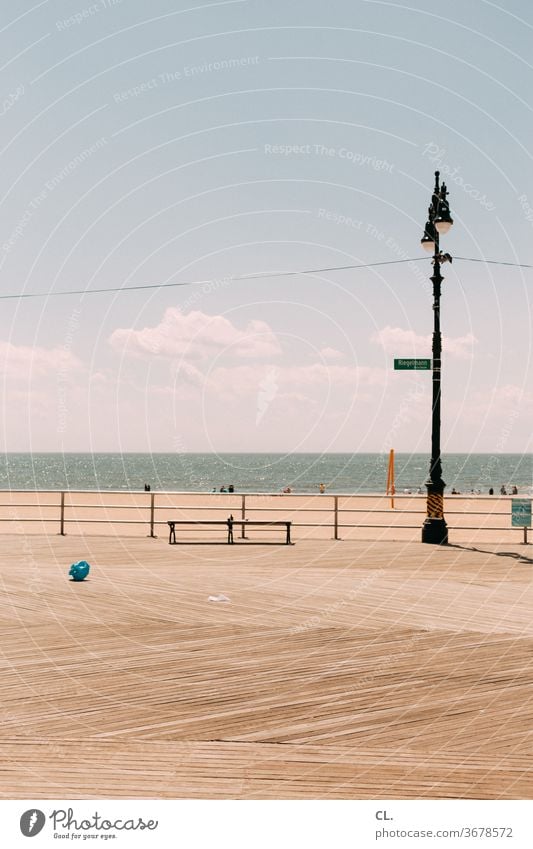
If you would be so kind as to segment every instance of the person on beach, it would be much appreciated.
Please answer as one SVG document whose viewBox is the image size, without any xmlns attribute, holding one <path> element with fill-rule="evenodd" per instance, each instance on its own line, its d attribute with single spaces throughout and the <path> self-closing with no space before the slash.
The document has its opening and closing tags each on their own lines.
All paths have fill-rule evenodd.
<svg viewBox="0 0 533 849">
<path fill-rule="evenodd" d="M 228 492 L 230 493 L 234 493 L 234 485 L 232 484 L 228 486 Z"/>
<path fill-rule="evenodd" d="M 320 483 L 319 488 L 319 490 L 320 494 L 324 494 L 326 489 L 326 487 L 324 483 Z"/>
<path fill-rule="evenodd" d="M 517 485 L 513 485 L 512 490 L 512 495 L 516 495 L 518 494 L 518 490 L 516 486 Z"/>
<path fill-rule="evenodd" d="M 220 487 L 220 493 L 226 493 L 227 491 L 226 487 L 224 485 Z"/>
<path fill-rule="evenodd" d="M 494 490 L 491 486 L 489 489 L 489 495 L 493 495 L 494 494 Z"/>
<path fill-rule="evenodd" d="M 282 490 L 283 494 L 291 494 L 292 490 L 290 486 L 287 486 Z"/>
<path fill-rule="evenodd" d="M 500 490 L 500 494 L 503 495 L 507 495 L 507 493 L 505 485 L 502 485 Z"/>
</svg>

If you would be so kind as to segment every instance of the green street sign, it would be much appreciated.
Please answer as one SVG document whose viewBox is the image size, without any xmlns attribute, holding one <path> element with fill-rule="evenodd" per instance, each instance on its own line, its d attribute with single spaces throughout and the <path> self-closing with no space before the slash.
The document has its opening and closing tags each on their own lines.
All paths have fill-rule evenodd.
<svg viewBox="0 0 533 849">
<path fill-rule="evenodd" d="M 432 363 L 431 359 L 403 358 L 399 359 L 394 359 L 394 370 L 432 370 Z"/>
<path fill-rule="evenodd" d="M 512 499 L 511 507 L 512 527 L 531 527 L 531 499 Z"/>
</svg>

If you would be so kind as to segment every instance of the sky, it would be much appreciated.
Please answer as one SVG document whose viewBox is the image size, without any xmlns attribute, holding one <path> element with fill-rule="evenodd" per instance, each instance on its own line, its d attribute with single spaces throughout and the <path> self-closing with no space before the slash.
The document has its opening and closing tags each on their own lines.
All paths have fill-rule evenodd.
<svg viewBox="0 0 533 849">
<path fill-rule="evenodd" d="M 0 196 L 0 350 L 2 407 L 0 445 L 2 451 L 89 451 L 342 452 L 383 451 L 430 452 L 431 372 L 393 371 L 394 357 L 430 357 L 433 321 L 430 258 L 419 246 L 437 168 L 447 183 L 454 226 L 440 244 L 455 260 L 443 267 L 442 447 L 444 452 L 531 452 L 533 408 L 531 306 L 533 271 L 484 261 L 533 264 L 532 65 L 533 8 L 526 0 L 451 2 L 376 0 L 228 0 L 224 2 L 21 0 L 0 21 Z M 330 272 L 331 267 L 398 261 L 408 262 Z M 260 273 L 310 270 L 314 273 L 260 277 Z"/>
</svg>

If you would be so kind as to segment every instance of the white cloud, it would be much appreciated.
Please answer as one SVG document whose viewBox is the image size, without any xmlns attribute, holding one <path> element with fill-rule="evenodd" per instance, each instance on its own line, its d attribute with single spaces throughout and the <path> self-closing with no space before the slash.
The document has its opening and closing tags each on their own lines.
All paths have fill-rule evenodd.
<svg viewBox="0 0 533 849">
<path fill-rule="evenodd" d="M 530 416 L 533 409 L 533 393 L 516 384 L 505 384 L 488 390 L 471 392 L 467 405 L 463 400 L 459 409 L 459 416 L 463 408 L 470 414 L 478 417 L 505 418 L 510 416 L 514 418 L 524 414 Z"/>
<path fill-rule="evenodd" d="M 344 354 L 337 350 L 330 347 L 323 347 L 319 352 L 319 354 L 323 360 L 330 361 L 337 361 L 344 358 Z"/>
<path fill-rule="evenodd" d="M 405 356 L 425 358 L 431 357 L 432 347 L 432 334 L 425 336 L 417 334 L 413 331 L 400 328 L 387 326 L 376 333 L 371 337 L 371 341 L 381 345 L 386 352 L 398 356 Z M 473 334 L 469 333 L 461 337 L 443 337 L 443 351 L 453 357 L 464 360 L 472 358 L 477 340 Z"/>
<path fill-rule="evenodd" d="M 204 384 L 205 380 L 204 374 L 194 365 L 182 360 L 173 364 L 172 373 L 172 379 L 174 382 L 190 384 L 194 386 L 200 386 Z"/>
<path fill-rule="evenodd" d="M 458 359 L 466 360 L 467 359 L 471 359 L 474 355 L 474 347 L 477 343 L 477 339 L 473 334 L 469 333 L 461 337 L 443 337 L 443 351 Z"/>
<path fill-rule="evenodd" d="M 104 386 L 108 385 L 111 379 L 109 374 L 103 371 L 96 371 L 91 374 L 89 378 L 90 384 L 93 386 Z"/>
<path fill-rule="evenodd" d="M 81 367 L 81 363 L 66 348 L 58 348 L 48 349 L 40 347 L 17 346 L 9 342 L 0 341 L 0 368 L 4 379 L 20 381 L 60 374 L 64 376 Z"/>
<path fill-rule="evenodd" d="M 172 358 L 177 357 L 191 359 L 206 359 L 225 351 L 236 357 L 249 359 L 271 357 L 282 353 L 279 341 L 268 324 L 260 320 L 251 320 L 243 330 L 238 328 L 222 315 L 211 316 L 195 310 L 184 315 L 178 308 L 167 308 L 160 323 L 154 327 L 148 327 L 141 330 L 127 329 L 117 329 L 110 338 L 110 343 L 115 350 L 140 356 L 155 355 Z"/>
</svg>

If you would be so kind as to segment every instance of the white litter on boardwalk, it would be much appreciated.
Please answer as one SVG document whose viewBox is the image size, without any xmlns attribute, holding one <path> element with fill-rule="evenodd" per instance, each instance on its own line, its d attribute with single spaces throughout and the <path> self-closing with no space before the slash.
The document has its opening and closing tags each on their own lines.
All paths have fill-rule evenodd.
<svg viewBox="0 0 533 849">
<path fill-rule="evenodd" d="M 211 595 L 208 597 L 208 601 L 211 602 L 215 602 L 230 603 L 230 599 L 226 596 L 222 594 L 217 594 L 219 595 Z"/>
</svg>

